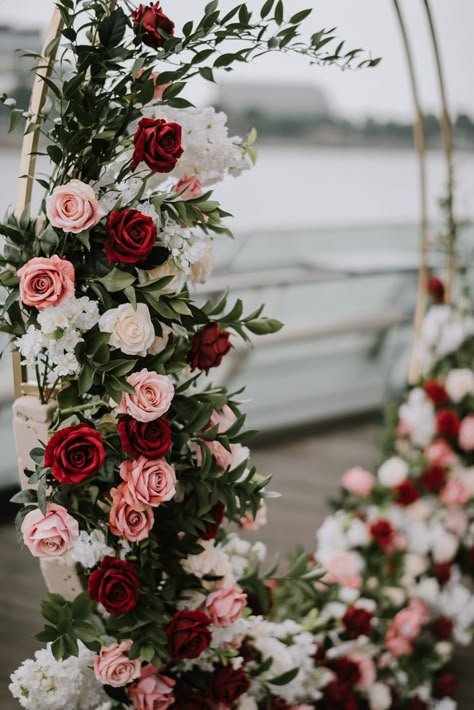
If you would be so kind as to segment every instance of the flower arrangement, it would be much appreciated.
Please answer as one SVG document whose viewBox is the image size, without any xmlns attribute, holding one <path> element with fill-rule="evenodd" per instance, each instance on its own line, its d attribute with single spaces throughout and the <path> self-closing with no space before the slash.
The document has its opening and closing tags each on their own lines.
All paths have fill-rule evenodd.
<svg viewBox="0 0 474 710">
<path fill-rule="evenodd" d="M 194 75 L 213 82 L 215 72 L 269 51 L 301 54 L 314 63 L 372 67 L 379 60 L 359 59 L 360 50 L 346 51 L 326 29 L 313 33 L 307 42 L 301 39 L 301 27 L 310 9 L 286 17 L 282 0 L 266 0 L 257 16 L 243 2 L 223 15 L 216 1 L 207 4 L 201 17 L 178 30 L 158 1 L 136 7 L 127 1 L 58 0 L 62 29 L 38 59 L 51 99 L 36 114 L 20 112 L 6 96 L 0 98 L 11 110 L 12 128 L 26 117 L 26 133 L 42 130 L 52 175 L 37 180 L 45 192 L 39 215 L 10 215 L 0 227 L 6 243 L 0 262 L 0 284 L 7 292 L 0 323 L 35 379 L 41 403 L 55 402 L 49 438 L 31 451 L 34 469 L 26 471 L 29 486 L 14 498 L 22 506 L 17 518 L 18 535 L 35 557 L 76 563 L 85 591 L 70 599 L 51 592 L 41 607 L 47 625 L 37 637 L 48 645 L 13 674 L 11 690 L 23 708 L 64 708 L 242 708 L 293 707 L 315 693 L 312 637 L 298 622 L 275 623 L 263 618 L 270 609 L 273 568 L 259 576 L 263 550 L 223 531 L 224 520 L 255 528 L 264 518 L 267 480 L 250 465 L 247 444 L 252 433 L 246 431 L 237 396 L 203 378 L 226 357 L 235 338 L 275 333 L 282 325 L 257 311 L 244 315 L 241 301 L 227 307 L 227 297 L 203 303 L 191 295 L 192 285 L 205 282 L 211 270 L 213 239 L 229 234 L 225 213 L 209 189 L 228 175 L 237 176 L 255 160 L 254 133 L 246 140 L 229 136 L 224 114 L 193 107 L 182 93 Z M 306 572 L 299 561 L 289 575 L 295 578 Z"/>
</svg>

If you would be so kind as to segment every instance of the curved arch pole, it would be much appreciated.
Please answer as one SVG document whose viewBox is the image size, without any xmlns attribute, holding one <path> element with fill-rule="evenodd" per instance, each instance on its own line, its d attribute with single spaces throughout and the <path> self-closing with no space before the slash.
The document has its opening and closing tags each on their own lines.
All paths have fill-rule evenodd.
<svg viewBox="0 0 474 710">
<path fill-rule="evenodd" d="M 418 346 L 421 330 L 427 304 L 428 256 L 429 243 L 428 218 L 427 176 L 426 163 L 425 136 L 421 104 L 415 72 L 413 57 L 406 27 L 399 0 L 393 0 L 395 10 L 399 25 L 408 68 L 415 112 L 414 129 L 414 140 L 418 158 L 419 183 L 420 187 L 420 261 L 418 277 L 416 304 L 413 331 L 413 337 L 409 368 L 409 384 L 415 384 L 419 377 Z"/>
</svg>

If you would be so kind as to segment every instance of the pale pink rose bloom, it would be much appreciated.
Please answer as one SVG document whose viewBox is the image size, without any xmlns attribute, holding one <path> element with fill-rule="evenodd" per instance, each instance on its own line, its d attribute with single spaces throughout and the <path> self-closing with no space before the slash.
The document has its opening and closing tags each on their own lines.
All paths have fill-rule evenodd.
<svg viewBox="0 0 474 710">
<path fill-rule="evenodd" d="M 31 259 L 17 271 L 17 275 L 20 279 L 20 298 L 25 305 L 32 306 L 41 311 L 50 306 L 56 306 L 66 299 L 75 296 L 75 271 L 72 263 L 54 254 L 51 258 L 41 257 L 35 257 Z"/>
<path fill-rule="evenodd" d="M 154 523 L 154 515 L 151 507 L 143 504 L 138 505 L 130 504 L 124 494 L 127 485 L 123 483 L 116 488 L 111 489 L 112 501 L 112 507 L 109 514 L 109 526 L 112 533 L 125 539 L 130 542 L 137 542 L 148 538 L 151 529 Z"/>
<path fill-rule="evenodd" d="M 157 506 L 172 499 L 176 492 L 176 475 L 174 469 L 168 464 L 164 458 L 149 459 L 141 455 L 136 461 L 124 461 L 120 468 L 120 475 L 125 482 L 124 497 L 131 506 L 143 505 Z"/>
<path fill-rule="evenodd" d="M 116 642 L 109 646 L 103 646 L 94 661 L 94 670 L 97 680 L 104 685 L 116 687 L 121 687 L 130 683 L 134 680 L 140 677 L 141 669 L 141 658 L 130 660 L 127 655 L 132 646 L 132 641 L 128 640 L 119 644 Z"/>
<path fill-rule="evenodd" d="M 454 465 L 457 459 L 456 455 L 448 443 L 442 439 L 438 439 L 428 446 L 424 453 L 430 464 L 444 467 L 448 467 Z"/>
<path fill-rule="evenodd" d="M 262 501 L 255 517 L 254 518 L 250 511 L 247 511 L 245 515 L 240 520 L 243 529 L 248 530 L 256 530 L 262 527 L 267 524 L 267 506 L 265 502 L 266 501 Z"/>
<path fill-rule="evenodd" d="M 221 411 L 213 410 L 210 420 L 210 429 L 218 424 L 218 433 L 221 434 L 226 432 L 234 424 L 236 420 L 236 416 L 232 409 L 225 403 Z"/>
<path fill-rule="evenodd" d="M 446 524 L 448 530 L 459 536 L 463 535 L 466 531 L 468 527 L 468 519 L 466 513 L 462 510 L 458 508 L 452 508 L 448 513 Z"/>
<path fill-rule="evenodd" d="M 429 617 L 428 610 L 424 602 L 417 599 L 411 599 L 408 606 L 397 613 L 390 624 L 389 629 L 393 635 L 400 636 L 406 639 L 412 640 L 417 637 L 420 632 L 422 627 L 427 621 Z"/>
<path fill-rule="evenodd" d="M 158 669 L 152 665 L 148 664 L 142 668 L 140 679 L 131 686 L 128 690 L 128 694 L 135 710 L 167 710 L 174 702 L 173 688 L 175 684 L 174 680 L 166 676 L 160 674 Z"/>
<path fill-rule="evenodd" d="M 194 284 L 205 284 L 207 281 L 212 271 L 214 264 L 214 254 L 212 242 L 208 239 L 204 250 L 200 259 L 191 265 L 191 279 Z"/>
<path fill-rule="evenodd" d="M 459 443 L 462 449 L 466 451 L 470 451 L 474 450 L 474 415 L 470 415 L 463 419 L 461 422 L 459 433 Z"/>
<path fill-rule="evenodd" d="M 181 193 L 182 191 L 181 199 L 186 200 L 197 198 L 202 196 L 203 192 L 202 188 L 202 184 L 200 180 L 197 176 L 194 175 L 190 176 L 184 176 L 178 181 L 172 189 L 176 193 Z"/>
<path fill-rule="evenodd" d="M 65 507 L 52 503 L 48 503 L 46 509 L 46 516 L 38 508 L 28 513 L 22 522 L 21 530 L 25 544 L 35 557 L 45 558 L 62 556 L 71 549 L 73 542 L 79 537 L 79 529 L 78 522 L 68 512 Z"/>
<path fill-rule="evenodd" d="M 446 505 L 463 505 L 467 503 L 470 498 L 470 492 L 460 480 L 454 478 L 450 478 L 440 492 L 439 497 L 440 501 Z"/>
<path fill-rule="evenodd" d="M 242 610 L 246 607 L 247 595 L 238 587 L 232 588 L 223 588 L 211 593 L 206 600 L 206 609 L 214 625 L 220 627 L 226 627 L 232 625 L 241 616 Z"/>
<path fill-rule="evenodd" d="M 355 467 L 346 471 L 343 475 L 341 482 L 342 486 L 351 493 L 359 496 L 365 498 L 369 496 L 375 484 L 375 478 L 373 474 L 360 467 Z"/>
<path fill-rule="evenodd" d="M 158 418 L 167 412 L 174 396 L 174 385 L 169 377 L 151 372 L 145 368 L 140 371 L 131 375 L 127 378 L 127 382 L 135 389 L 135 393 L 131 394 L 124 392 L 119 406 L 117 412 L 123 414 L 128 414 L 133 418 L 142 422 L 148 422 Z"/>
<path fill-rule="evenodd" d="M 156 84 L 156 80 L 157 80 L 159 76 L 159 72 L 153 72 L 149 74 L 149 78 L 155 82 L 155 88 L 153 98 L 156 100 L 161 99 L 165 89 L 171 85 L 170 83 L 162 84 Z M 135 78 L 140 78 L 146 70 L 143 69 L 138 71 Z"/>
<path fill-rule="evenodd" d="M 66 232 L 79 233 L 96 225 L 105 216 L 105 212 L 98 201 L 93 188 L 77 179 L 73 179 L 68 184 L 56 187 L 46 201 L 46 210 L 48 218 L 52 226 L 61 229 Z"/>
<path fill-rule="evenodd" d="M 352 589 L 359 589 L 362 583 L 362 578 L 359 572 L 356 560 L 352 554 L 348 552 L 339 552 L 321 563 L 327 573 L 321 581 L 330 584 L 339 584 Z"/>
<path fill-rule="evenodd" d="M 356 652 L 349 655 L 348 658 L 358 664 L 361 678 L 358 682 L 356 687 L 362 689 L 366 689 L 372 686 L 376 679 L 376 671 L 374 663 L 371 657 L 365 653 L 360 652 Z"/>
<path fill-rule="evenodd" d="M 396 436 L 401 438 L 405 438 L 409 436 L 410 434 L 410 429 L 406 422 L 402 420 L 400 420 L 397 426 L 396 431 Z"/>
<path fill-rule="evenodd" d="M 412 653 L 413 649 L 412 643 L 408 640 L 403 637 L 392 634 L 387 634 L 385 642 L 385 646 L 387 650 L 395 656 L 398 657 L 403 655 L 407 655 Z"/>
</svg>

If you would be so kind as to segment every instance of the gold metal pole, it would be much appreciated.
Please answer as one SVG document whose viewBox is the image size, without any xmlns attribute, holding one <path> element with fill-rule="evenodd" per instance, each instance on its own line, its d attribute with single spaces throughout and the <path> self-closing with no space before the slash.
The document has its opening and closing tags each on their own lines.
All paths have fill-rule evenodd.
<svg viewBox="0 0 474 710">
<path fill-rule="evenodd" d="M 447 204 L 446 204 L 448 223 L 448 270 L 445 288 L 445 294 L 446 302 L 451 303 L 453 295 L 453 289 L 456 272 L 456 255 L 455 251 L 456 229 L 456 223 L 454 215 L 454 165 L 452 131 L 452 124 L 449 111 L 441 55 L 432 13 L 430 7 L 429 0 L 423 0 L 429 26 L 436 66 L 441 100 L 441 131 L 447 170 Z"/>
<path fill-rule="evenodd" d="M 420 259 L 412 344 L 409 369 L 409 384 L 415 384 L 419 377 L 418 347 L 422 325 L 427 305 L 428 259 L 429 240 L 427 182 L 425 138 L 423 116 L 415 72 L 412 52 L 403 15 L 398 0 L 393 0 L 401 34 L 408 68 L 415 112 L 414 129 L 414 140 L 418 158 L 419 183 L 420 187 Z"/>
</svg>

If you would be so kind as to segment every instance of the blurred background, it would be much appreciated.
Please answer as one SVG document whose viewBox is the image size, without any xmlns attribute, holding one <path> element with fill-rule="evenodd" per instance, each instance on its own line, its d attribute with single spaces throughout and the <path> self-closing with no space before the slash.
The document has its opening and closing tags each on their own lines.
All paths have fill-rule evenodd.
<svg viewBox="0 0 474 710">
<path fill-rule="evenodd" d="M 262 472 L 274 473 L 274 487 L 284 495 L 273 504 L 268 528 L 260 535 L 272 549 L 289 550 L 297 540 L 312 549 L 314 530 L 325 512 L 325 499 L 335 491 L 340 474 L 350 465 L 373 466 L 376 454 L 375 433 L 384 399 L 404 386 L 418 263 L 419 188 L 412 134 L 412 104 L 407 69 L 391 0 L 285 0 L 289 13 L 313 4 L 312 27 L 334 27 L 350 48 L 361 47 L 384 59 L 377 68 L 342 72 L 335 68 L 311 67 L 291 57 L 266 56 L 258 63 L 221 76 L 218 87 L 197 80 L 188 96 L 197 104 L 212 104 L 228 113 L 231 132 L 246 135 L 253 126 L 257 129 L 259 159 L 255 169 L 218 187 L 216 195 L 235 216 L 230 222 L 236 238 L 217 245 L 217 264 L 213 275 L 202 291 L 211 295 L 229 287 L 233 295 L 243 298 L 248 309 L 266 301 L 268 314 L 285 322 L 286 328 L 267 342 L 263 337 L 253 350 L 236 350 L 224 363 L 221 376 L 234 389 L 246 384 L 250 426 L 262 430 L 254 458 Z M 453 120 L 456 151 L 456 205 L 458 217 L 468 220 L 474 213 L 474 94 L 471 89 L 473 0 L 431 0 L 439 35 Z M 440 142 L 438 89 L 422 1 L 405 0 L 402 4 L 414 50 L 424 110 L 428 148 L 429 210 L 433 236 L 444 227 L 439 202 L 445 195 L 446 172 Z M 0 91 L 11 94 L 26 108 L 31 85 L 30 66 L 15 53 L 16 48 L 38 51 L 53 8 L 51 0 L 0 0 Z M 12 525 L 0 528 L 2 567 L 17 594 L 1 596 L 0 625 L 5 635 L 14 616 L 16 643 L 1 666 L 8 674 L 33 647 L 31 634 L 40 627 L 36 607 L 44 585 L 29 554 L 17 551 Z M 3 512 L 17 476 L 11 421 L 12 384 L 9 353 L 0 361 L 0 500 Z M 14 202 L 20 147 L 20 133 L 8 134 L 8 112 L 0 110 L 0 210 L 3 214 Z M 179 25 L 189 19 L 189 2 L 163 0 L 163 7 Z M 463 233 L 468 255 L 474 231 L 468 224 Z M 6 693 L 0 692 L 0 707 L 13 707 Z M 248 0 L 252 10 L 262 3 Z M 222 0 L 223 9 L 236 4 Z M 203 8 L 204 0 L 192 4 Z"/>
</svg>

